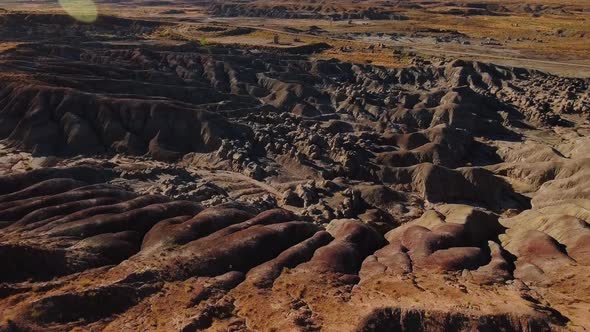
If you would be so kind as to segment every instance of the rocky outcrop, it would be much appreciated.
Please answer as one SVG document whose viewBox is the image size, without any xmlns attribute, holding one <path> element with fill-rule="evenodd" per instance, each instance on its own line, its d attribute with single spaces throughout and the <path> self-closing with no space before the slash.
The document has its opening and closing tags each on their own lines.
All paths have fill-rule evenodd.
<svg viewBox="0 0 590 332">
<path fill-rule="evenodd" d="M 380 20 L 406 20 L 407 17 L 394 11 L 381 8 L 368 7 L 346 8 L 339 10 L 333 7 L 318 5 L 316 6 L 304 5 L 305 6 L 285 4 L 287 5 L 256 6 L 251 3 L 246 4 L 236 3 L 216 3 L 208 6 L 208 11 L 212 16 L 229 17 L 257 17 L 278 18 L 301 19 L 325 19 L 342 20 L 357 19 Z"/>
<path fill-rule="evenodd" d="M 265 327 L 376 330 L 389 328 L 429 330 L 431 325 L 464 330 L 480 328 L 553 330 L 569 320 L 548 304 L 539 302 L 538 295 L 524 286 L 514 287 L 521 278 L 529 282 L 533 268 L 548 274 L 555 269 L 573 269 L 583 263 L 588 251 L 578 246 L 581 240 L 572 239 L 567 251 L 577 260 L 570 259 L 549 236 L 530 230 L 516 246 L 504 240 L 498 242 L 498 235 L 515 238 L 520 226 L 503 227 L 494 213 L 470 206 L 444 205 L 415 221 L 393 230 L 385 238 L 368 225 L 353 219 L 334 220 L 324 228 L 315 224 L 297 220 L 294 214 L 281 209 L 270 210 L 257 215 L 229 206 L 204 209 L 198 204 L 184 201 L 171 201 L 162 196 L 140 196 L 99 181 L 98 174 L 108 175 L 108 170 L 85 168 L 48 169 L 0 178 L 7 186 L 0 200 L 0 212 L 5 223 L 0 231 L 0 263 L 3 267 L 0 307 L 4 313 L 0 326 L 4 329 L 35 330 L 57 330 L 87 327 L 112 331 L 130 323 L 141 329 L 195 330 L 228 326 L 261 329 Z M 397 295 L 401 301 L 395 306 L 385 306 L 383 294 Z M 479 309 L 448 307 L 459 300 L 472 303 Z M 333 309 L 348 316 L 347 321 L 338 321 Z"/>
<path fill-rule="evenodd" d="M 588 189 L 589 80 L 558 77 L 535 71 L 460 60 L 392 68 L 313 59 L 299 52 L 320 50 L 325 44 L 287 50 L 175 43 L 142 40 L 164 24 L 103 17 L 95 24 L 79 24 L 58 15 L 0 15 L 0 38 L 18 41 L 0 53 L 0 325 L 0 331 L 154 331 L 241 331 L 490 330 L 523 331 L 583 330 L 588 324 L 590 246 Z"/>
</svg>

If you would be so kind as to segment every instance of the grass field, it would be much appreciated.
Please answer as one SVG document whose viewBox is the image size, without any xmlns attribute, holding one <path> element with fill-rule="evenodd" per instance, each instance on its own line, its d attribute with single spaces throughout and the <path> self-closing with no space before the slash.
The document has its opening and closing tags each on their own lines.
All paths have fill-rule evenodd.
<svg viewBox="0 0 590 332">
<path fill-rule="evenodd" d="M 481 1 L 459 0 L 451 2 L 421 1 L 390 2 L 384 1 L 345 2 L 332 0 L 305 3 L 294 1 L 275 1 L 261 0 L 248 3 L 248 8 L 263 8 L 268 12 L 280 6 L 285 11 L 326 14 L 349 13 L 367 9 L 392 11 L 408 19 L 402 20 L 343 20 L 335 21 L 325 18 L 302 19 L 263 17 L 211 17 L 206 5 L 192 5 L 184 3 L 173 5 L 145 6 L 138 0 L 134 4 L 124 3 L 98 3 L 99 14 L 168 21 L 179 24 L 148 37 L 201 41 L 216 43 L 284 48 L 326 41 L 333 47 L 321 53 L 318 57 L 395 67 L 406 65 L 409 60 L 405 53 L 396 55 L 392 51 L 398 47 L 416 49 L 426 57 L 453 57 L 462 52 L 473 54 L 492 55 L 496 58 L 522 59 L 522 64 L 528 66 L 527 59 L 562 62 L 590 65 L 590 13 L 585 9 L 590 8 L 590 0 L 568 1 L 546 0 L 526 1 L 486 0 Z M 57 3 L 45 2 L 27 2 L 11 1 L 0 6 L 14 10 L 41 11 L 55 13 L 63 12 Z M 375 41 L 365 35 L 394 34 L 400 36 L 400 40 L 388 41 L 384 47 L 375 47 Z M 228 35 L 222 31 L 204 31 L 199 29 L 213 25 L 228 30 L 243 27 L 255 28 L 247 33 Z M 496 10 L 488 15 L 468 15 L 452 12 L 458 10 L 463 11 L 473 9 Z M 459 36 L 460 42 L 434 42 L 441 36 Z M 310 26 L 317 28 L 313 35 L 309 33 Z M 280 39 L 278 44 L 273 43 L 275 34 Z M 421 49 L 436 49 L 430 52 L 420 52 Z M 303 31 L 297 35 L 292 31 Z"/>
</svg>

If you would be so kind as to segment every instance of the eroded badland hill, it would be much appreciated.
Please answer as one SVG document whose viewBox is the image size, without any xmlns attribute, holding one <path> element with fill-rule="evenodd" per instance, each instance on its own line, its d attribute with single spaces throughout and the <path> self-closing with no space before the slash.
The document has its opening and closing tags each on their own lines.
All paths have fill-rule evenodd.
<svg viewBox="0 0 590 332">
<path fill-rule="evenodd" d="M 97 4 L 98 17 L 81 9 L 69 16 L 55 4 L 8 2 L 0 15 L 0 331 L 586 331 L 590 326 L 590 77 L 586 73 L 590 28 L 587 2 L 521 4 L 490 2 L 313 2 L 113 2 Z M 510 41 L 502 38 L 499 17 L 507 21 L 505 29 L 514 29 Z M 444 27 L 451 19 L 460 22 L 452 29 Z"/>
</svg>

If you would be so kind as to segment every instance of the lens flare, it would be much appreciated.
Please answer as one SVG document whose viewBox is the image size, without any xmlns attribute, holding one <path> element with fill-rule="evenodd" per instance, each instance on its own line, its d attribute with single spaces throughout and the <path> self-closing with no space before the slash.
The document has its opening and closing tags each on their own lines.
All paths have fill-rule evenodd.
<svg viewBox="0 0 590 332">
<path fill-rule="evenodd" d="M 97 7 L 93 0 L 59 0 L 59 3 L 66 13 L 78 21 L 86 23 L 90 23 L 95 22 L 98 16 L 98 12 Z"/>
</svg>

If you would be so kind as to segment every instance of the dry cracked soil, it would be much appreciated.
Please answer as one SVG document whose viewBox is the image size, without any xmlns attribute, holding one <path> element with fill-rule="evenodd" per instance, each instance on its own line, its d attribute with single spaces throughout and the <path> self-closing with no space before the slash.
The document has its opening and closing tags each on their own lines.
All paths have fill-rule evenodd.
<svg viewBox="0 0 590 332">
<path fill-rule="evenodd" d="M 0 331 L 562 331 L 586 331 L 590 326 L 590 79 L 560 77 L 534 70 L 457 59 L 439 62 L 421 60 L 401 69 L 317 59 L 270 49 L 151 40 L 145 37 L 167 23 L 102 16 L 92 25 L 80 24 L 65 15 L 8 13 L 0 15 L 0 40 L 11 45 L 0 52 Z"/>
</svg>

